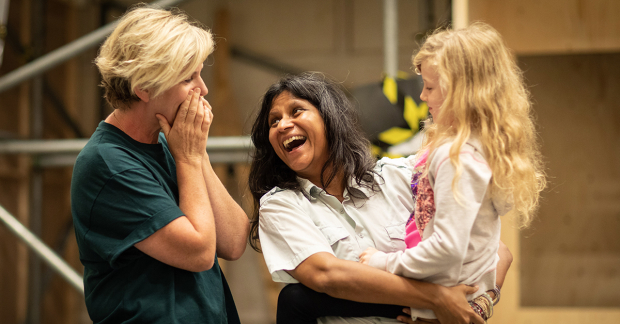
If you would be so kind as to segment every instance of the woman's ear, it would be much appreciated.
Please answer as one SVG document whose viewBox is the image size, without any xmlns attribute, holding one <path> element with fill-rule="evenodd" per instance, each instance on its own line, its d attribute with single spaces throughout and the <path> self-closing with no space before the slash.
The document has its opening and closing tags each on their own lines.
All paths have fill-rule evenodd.
<svg viewBox="0 0 620 324">
<path fill-rule="evenodd" d="M 150 97 L 149 96 L 148 90 L 141 89 L 139 88 L 135 88 L 134 91 L 139 98 L 144 102 L 149 102 Z"/>
</svg>

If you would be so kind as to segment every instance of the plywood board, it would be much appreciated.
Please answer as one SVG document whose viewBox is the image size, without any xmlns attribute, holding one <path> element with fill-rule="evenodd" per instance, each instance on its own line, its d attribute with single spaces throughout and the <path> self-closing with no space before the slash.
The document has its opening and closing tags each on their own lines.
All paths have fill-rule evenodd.
<svg viewBox="0 0 620 324">
<path fill-rule="evenodd" d="M 495 27 L 504 37 L 510 47 L 518 54 L 553 54 L 613 52 L 620 51 L 620 20 L 616 18 L 620 12 L 620 1 L 614 0 L 504 0 L 500 1 L 492 0 L 469 0 L 469 7 L 470 21 L 480 20 L 488 23 Z"/>
</svg>

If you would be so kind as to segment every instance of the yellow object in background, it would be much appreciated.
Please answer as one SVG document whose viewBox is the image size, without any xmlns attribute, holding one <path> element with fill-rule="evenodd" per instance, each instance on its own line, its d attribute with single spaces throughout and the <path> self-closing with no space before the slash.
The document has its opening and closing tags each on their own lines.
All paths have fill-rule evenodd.
<svg viewBox="0 0 620 324">
<path fill-rule="evenodd" d="M 393 104 L 396 104 L 398 99 L 397 85 L 396 81 L 392 78 L 386 76 L 383 82 L 383 92 L 388 100 Z"/>
</svg>

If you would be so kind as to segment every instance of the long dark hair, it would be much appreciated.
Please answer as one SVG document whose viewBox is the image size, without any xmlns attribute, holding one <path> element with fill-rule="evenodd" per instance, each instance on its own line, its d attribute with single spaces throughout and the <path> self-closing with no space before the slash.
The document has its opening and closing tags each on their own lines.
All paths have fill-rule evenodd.
<svg viewBox="0 0 620 324">
<path fill-rule="evenodd" d="M 269 88 L 263 98 L 260 110 L 252 128 L 251 136 L 255 149 L 249 175 L 249 185 L 254 201 L 254 210 L 251 222 L 250 244 L 254 250 L 260 252 L 258 227 L 259 223 L 260 198 L 276 186 L 283 189 L 300 190 L 295 173 L 278 157 L 269 141 L 269 129 L 268 118 L 274 99 L 285 91 L 297 98 L 306 100 L 317 108 L 324 122 L 328 146 L 329 156 L 321 171 L 321 186 L 326 189 L 338 174 L 342 174 L 343 187 L 355 197 L 356 190 L 350 191 L 350 180 L 354 179 L 358 186 L 364 186 L 376 191 L 374 173 L 375 160 L 370 151 L 370 145 L 359 125 L 357 112 L 339 85 L 319 73 L 308 73 L 286 76 Z"/>
</svg>

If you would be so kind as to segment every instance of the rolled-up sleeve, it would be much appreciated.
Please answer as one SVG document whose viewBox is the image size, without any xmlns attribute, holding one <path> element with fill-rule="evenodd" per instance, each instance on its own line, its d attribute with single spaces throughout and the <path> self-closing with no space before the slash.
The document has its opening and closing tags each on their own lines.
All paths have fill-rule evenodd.
<svg viewBox="0 0 620 324">
<path fill-rule="evenodd" d="M 261 206 L 259 212 L 259 233 L 261 248 L 268 268 L 275 282 L 296 283 L 298 282 L 284 270 L 292 270 L 311 255 L 321 252 L 334 253 L 328 241 L 300 204 L 300 200 L 293 191 L 268 192 L 261 200 Z"/>
</svg>

